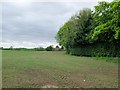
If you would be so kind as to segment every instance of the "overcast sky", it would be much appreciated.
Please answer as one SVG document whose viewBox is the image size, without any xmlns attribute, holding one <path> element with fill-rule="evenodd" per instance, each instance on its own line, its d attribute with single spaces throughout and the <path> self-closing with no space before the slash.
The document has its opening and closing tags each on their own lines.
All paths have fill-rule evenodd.
<svg viewBox="0 0 120 90">
<path fill-rule="evenodd" d="M 95 6 L 99 0 L 92 0 L 92 2 L 91 2 L 87 0 L 74 0 L 58 1 L 56 2 L 52 0 L 46 1 L 44 0 L 44 2 L 40 0 L 39 1 L 37 0 L 9 0 L 9 3 L 7 0 L 3 0 L 2 3 L 2 22 L 0 20 L 0 23 L 2 23 L 2 29 L 1 27 L 0 33 L 2 34 L 2 38 L 0 38 L 0 46 L 7 47 L 13 46 L 14 47 L 28 47 L 26 48 L 41 47 L 39 46 L 45 47 L 49 45 L 57 45 L 57 43 L 55 39 L 55 36 L 60 27 L 73 15 L 80 10 L 84 8 L 93 8 L 93 6 Z M 112 1 L 110 0 L 105 0 L 108 1 Z"/>
</svg>

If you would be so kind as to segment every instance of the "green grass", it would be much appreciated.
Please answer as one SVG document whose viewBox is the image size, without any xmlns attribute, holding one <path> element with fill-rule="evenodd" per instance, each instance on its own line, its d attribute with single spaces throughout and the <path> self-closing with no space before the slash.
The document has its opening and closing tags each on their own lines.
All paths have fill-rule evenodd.
<svg viewBox="0 0 120 90">
<path fill-rule="evenodd" d="M 46 51 L 19 51 L 5 50 L 7 51 L 2 51 L 2 82 L 3 88 L 30 88 L 28 87 L 35 88 L 39 88 L 48 85 L 53 85 L 57 87 L 70 87 L 91 88 L 116 88 L 118 87 L 118 63 L 108 62 L 107 62 L 101 59 L 111 59 L 113 60 L 115 58 L 105 58 L 85 57 L 80 57 L 76 56 L 66 55 L 65 52 L 59 51 L 48 52 Z"/>
<path fill-rule="evenodd" d="M 97 61 L 98 60 L 102 60 L 108 62 L 120 63 L 120 58 L 116 57 L 95 57 Z"/>
</svg>

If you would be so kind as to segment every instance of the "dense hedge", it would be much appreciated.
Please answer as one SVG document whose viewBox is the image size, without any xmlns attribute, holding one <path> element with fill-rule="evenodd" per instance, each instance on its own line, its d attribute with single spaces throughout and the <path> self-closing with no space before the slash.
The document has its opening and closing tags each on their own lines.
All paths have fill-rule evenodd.
<svg viewBox="0 0 120 90">
<path fill-rule="evenodd" d="M 103 44 L 99 43 L 100 44 L 94 44 L 81 46 L 76 48 L 72 48 L 70 49 L 70 53 L 71 55 L 84 56 L 94 56 L 103 57 L 101 56 L 106 57 L 120 57 L 120 48 L 110 44 L 108 45 Z"/>
</svg>

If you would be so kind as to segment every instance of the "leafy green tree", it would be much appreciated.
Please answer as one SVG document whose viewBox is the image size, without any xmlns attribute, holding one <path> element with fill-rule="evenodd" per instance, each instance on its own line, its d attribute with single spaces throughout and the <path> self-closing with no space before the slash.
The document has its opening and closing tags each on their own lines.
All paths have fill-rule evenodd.
<svg viewBox="0 0 120 90">
<path fill-rule="evenodd" d="M 91 23 L 92 19 L 92 11 L 89 9 L 84 9 L 82 10 L 77 14 L 71 17 L 70 20 L 63 25 L 58 32 L 56 36 L 56 38 L 60 45 L 64 46 L 66 49 L 69 54 L 70 47 L 71 48 L 76 47 L 80 47 L 79 46 L 84 44 L 87 43 L 87 39 L 88 39 L 87 37 L 90 32 L 92 29 L 91 25 L 92 21 Z"/>
<path fill-rule="evenodd" d="M 98 2 L 100 3 L 96 6 L 95 7 L 95 12 L 94 17 L 95 21 L 97 24 L 97 25 L 93 31 L 92 38 L 92 40 L 96 42 L 103 43 L 105 45 L 105 49 L 109 51 L 107 52 L 113 53 L 112 56 L 115 56 L 119 54 L 120 52 L 119 53 L 120 49 L 119 47 L 120 45 L 120 0 L 119 0 L 116 2 L 114 1 L 110 3 L 103 1 L 105 2 Z M 105 44 L 106 42 L 106 46 Z"/>
<path fill-rule="evenodd" d="M 76 46 L 79 47 L 81 45 L 87 44 L 90 42 L 88 41 L 91 35 L 91 31 L 93 27 L 93 26 L 92 22 L 93 24 L 92 11 L 89 9 L 84 9 L 80 11 L 78 15 L 76 15 L 73 19 L 74 22 L 76 22 L 76 26 L 77 30 L 75 38 L 75 48 Z"/>
<path fill-rule="evenodd" d="M 13 50 L 13 46 L 10 46 L 9 50 Z"/>
<path fill-rule="evenodd" d="M 53 47 L 52 46 L 48 46 L 46 49 L 46 51 L 52 51 L 53 49 Z"/>
<path fill-rule="evenodd" d="M 65 47 L 68 52 L 69 52 L 70 47 L 74 46 L 73 45 L 75 34 L 76 33 L 74 29 L 73 28 L 75 27 L 74 23 L 70 20 L 64 24 L 60 29 L 57 34 L 56 38 L 60 45 Z"/>
<path fill-rule="evenodd" d="M 34 50 L 39 51 L 44 51 L 46 50 L 42 47 L 37 47 L 39 48 L 34 48 Z"/>
<path fill-rule="evenodd" d="M 118 2 L 113 2 L 109 3 L 104 1 L 102 2 L 98 2 L 100 3 L 96 6 L 95 7 L 95 11 L 94 18 L 97 24 L 97 25 L 93 32 L 92 39 L 96 40 L 94 41 L 100 40 L 98 41 L 103 41 L 107 42 L 105 41 L 111 42 L 115 40 L 120 39 L 120 22 L 119 24 L 120 20 L 119 22 L 120 18 L 119 20 L 120 14 L 119 15 L 120 9 L 120 1 Z"/>
<path fill-rule="evenodd" d="M 67 53 L 75 53 L 73 54 L 78 55 L 97 56 L 120 56 L 120 0 L 115 0 L 112 2 L 108 2 L 102 1 L 104 2 L 100 2 L 94 7 L 94 11 L 92 11 L 89 9 L 84 9 L 82 10 L 78 13 L 73 16 L 61 27 L 56 36 L 58 43 L 66 49 Z"/>
</svg>

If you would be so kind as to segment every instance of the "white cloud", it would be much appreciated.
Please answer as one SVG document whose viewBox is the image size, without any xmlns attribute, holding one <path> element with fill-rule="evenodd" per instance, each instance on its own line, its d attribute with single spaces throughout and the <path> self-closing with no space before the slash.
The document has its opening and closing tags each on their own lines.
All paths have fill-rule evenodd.
<svg viewBox="0 0 120 90">
<path fill-rule="evenodd" d="M 2 2 L 14 2 L 18 3 L 25 2 L 93 2 L 104 1 L 102 0 L 2 0 Z M 105 1 L 109 1 L 110 2 L 114 0 L 103 0 Z"/>
<path fill-rule="evenodd" d="M 11 46 L 16 47 L 38 47 L 39 45 L 45 47 L 49 45 L 57 45 L 57 44 L 54 37 L 61 26 L 73 15 L 81 9 L 84 8 L 91 8 L 95 5 L 97 4 L 98 0 L 93 0 L 92 2 L 87 0 L 82 1 L 80 0 L 64 0 L 66 1 L 61 0 L 57 0 L 54 2 L 52 2 L 54 0 L 49 0 L 50 2 L 49 2 L 45 0 L 44 1 L 40 0 L 39 1 L 35 0 L 2 0 L 3 7 L 2 10 L 3 11 L 2 15 L 2 26 L 3 26 L 2 30 L 2 35 L 0 36 L 3 36 L 0 46 L 9 47 Z"/>
<path fill-rule="evenodd" d="M 48 46 L 53 45 L 54 47 L 59 44 L 52 42 L 40 42 L 42 43 L 38 42 L 39 43 L 35 42 L 24 41 L 18 42 L 20 41 L 15 41 L 9 40 L 11 41 L 8 40 L 6 41 L 2 41 L 2 43 L 0 43 L 0 47 L 9 48 L 11 46 L 13 46 L 15 48 L 26 48 L 27 45 L 27 48 L 33 48 L 42 47 L 46 48 Z"/>
</svg>

